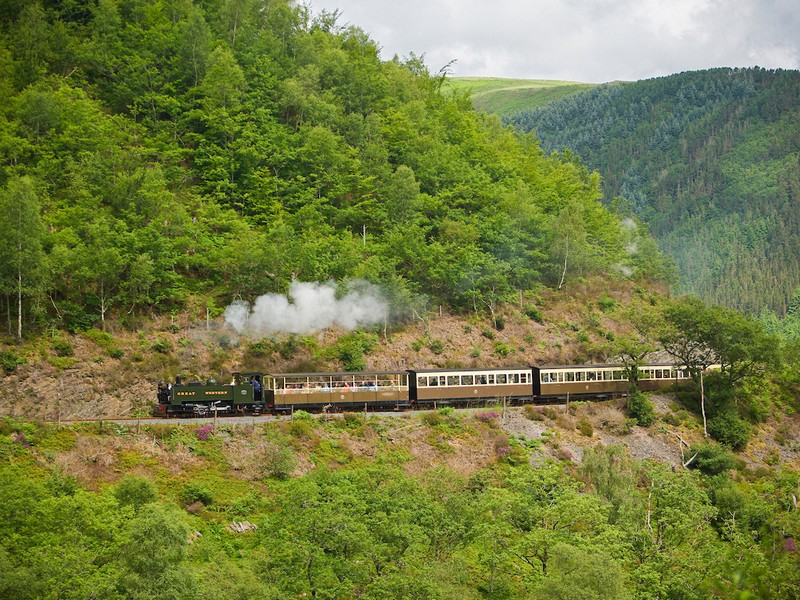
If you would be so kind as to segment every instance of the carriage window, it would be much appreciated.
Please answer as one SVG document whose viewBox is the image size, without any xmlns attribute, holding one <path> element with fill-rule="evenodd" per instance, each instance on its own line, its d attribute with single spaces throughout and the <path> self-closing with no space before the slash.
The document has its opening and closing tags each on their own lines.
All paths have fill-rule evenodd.
<svg viewBox="0 0 800 600">
<path fill-rule="evenodd" d="M 510 383 L 519 384 L 520 382 L 520 376 L 519 372 L 514 374 L 510 374 L 509 377 L 509 381 Z"/>
<path fill-rule="evenodd" d="M 617 381 L 622 380 L 623 380 L 623 371 L 619 370 L 615 370 L 617 371 L 613 371 L 613 379 Z"/>
<path fill-rule="evenodd" d="M 497 384 L 506 384 L 507 382 L 507 375 L 505 374 L 497 374 L 496 376 L 496 380 Z"/>
<path fill-rule="evenodd" d="M 591 371 L 586 373 L 586 380 L 589 381 L 595 381 L 596 379 L 596 372 Z"/>
<path fill-rule="evenodd" d="M 462 375 L 461 378 L 461 385 L 473 385 L 474 381 L 474 376 L 470 375 Z"/>
<path fill-rule="evenodd" d="M 564 379 L 568 382 L 572 382 L 575 381 L 575 373 L 573 372 L 567 372 L 565 373 L 566 379 Z"/>
<path fill-rule="evenodd" d="M 493 374 L 489 374 L 488 377 L 488 384 L 490 385 L 494 385 L 495 383 L 495 375 Z"/>
<path fill-rule="evenodd" d="M 455 386 L 459 385 L 459 377 L 457 376 L 448 376 L 447 379 L 447 385 L 450 386 Z"/>
<path fill-rule="evenodd" d="M 562 372 L 558 372 L 557 375 L 557 381 L 560 383 L 564 382 L 564 373 Z"/>
<path fill-rule="evenodd" d="M 476 384 L 482 385 L 486 385 L 487 383 L 487 376 L 485 375 L 481 375 L 476 377 Z"/>
<path fill-rule="evenodd" d="M 658 379 L 662 379 L 663 377 L 663 370 L 659 369 L 655 370 L 655 378 Z"/>
<path fill-rule="evenodd" d="M 576 381 L 585 381 L 586 379 L 586 373 L 582 371 L 580 371 L 576 373 Z"/>
<path fill-rule="evenodd" d="M 421 376 L 422 377 L 418 377 L 418 386 L 421 387 L 427 387 L 428 384 L 427 377 Z"/>
<path fill-rule="evenodd" d="M 524 384 L 527 383 L 528 383 L 528 373 L 524 373 L 520 375 L 520 382 Z"/>
</svg>

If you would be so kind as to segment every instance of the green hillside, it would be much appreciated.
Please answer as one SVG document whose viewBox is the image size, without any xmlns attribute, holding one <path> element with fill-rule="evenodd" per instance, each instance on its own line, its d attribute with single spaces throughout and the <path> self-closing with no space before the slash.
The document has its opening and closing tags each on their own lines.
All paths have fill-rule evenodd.
<svg viewBox="0 0 800 600">
<path fill-rule="evenodd" d="M 604 85 L 538 109 L 521 112 L 508 120 L 524 130 L 536 132 L 546 150 L 569 148 L 580 156 L 588 167 L 601 172 L 606 201 L 624 196 L 631 212 L 646 222 L 664 250 L 674 258 L 678 266 L 681 289 L 701 296 L 709 301 L 756 313 L 768 309 L 785 316 L 792 296 L 800 282 L 800 72 L 754 69 L 721 69 L 686 73 L 634 83 Z"/>
<path fill-rule="evenodd" d="M 552 80 L 528 80 L 474 77 L 449 78 L 446 83 L 447 87 L 460 91 L 469 91 L 475 108 L 490 114 L 509 115 L 526 109 L 537 108 L 570 95 L 591 89 L 595 85 L 575 82 Z"/>
<path fill-rule="evenodd" d="M 0 299 L 9 334 L 60 326 L 76 332 L 116 318 L 134 329 L 140 315 L 208 309 L 213 317 L 234 298 L 250 299 L 267 292 L 286 292 L 291 282 L 363 279 L 382 285 L 400 316 L 427 298 L 466 311 L 486 311 L 520 291 L 558 283 L 568 254 L 568 279 L 587 273 L 636 272 L 636 276 L 662 276 L 663 266 L 628 255 L 630 232 L 600 202 L 599 180 L 576 161 L 548 156 L 533 137 L 519 138 L 496 118 L 475 113 L 467 101 L 441 92 L 445 78 L 431 75 L 418 58 L 380 62 L 377 44 L 358 28 L 339 26 L 331 14 L 312 19 L 305 6 L 284 0 L 184 2 L 102 0 L 97 3 L 8 3 L 0 14 L 0 211 L 10 216 L 0 224 Z"/>
<path fill-rule="evenodd" d="M 767 600 L 790 600 L 800 595 L 796 539 L 798 530 L 796 450 L 747 465 L 743 459 L 729 475 L 731 454 L 708 452 L 691 417 L 662 407 L 660 426 L 626 435 L 625 415 L 612 403 L 578 406 L 567 411 L 563 406 L 529 410 L 431 411 L 422 416 L 377 417 L 351 413 L 321 419 L 298 410 L 293 418 L 247 425 L 222 424 L 114 425 L 99 423 L 47 425 L 0 419 L 0 595 L 9 599 L 286 600 L 316 598 L 351 600 L 448 599 L 475 600 L 522 598 L 536 600 L 675 598 L 686 600 L 757 597 Z M 685 469 L 673 436 L 657 433 L 666 426 L 705 452 L 692 464 L 702 464 L 702 471 Z M 782 430 L 787 437 L 799 431 L 796 421 Z"/>
</svg>

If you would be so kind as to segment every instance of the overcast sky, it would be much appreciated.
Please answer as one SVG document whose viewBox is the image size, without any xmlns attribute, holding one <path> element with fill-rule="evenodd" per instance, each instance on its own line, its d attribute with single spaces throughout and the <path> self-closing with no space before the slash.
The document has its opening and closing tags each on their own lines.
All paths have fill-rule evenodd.
<svg viewBox="0 0 800 600">
<path fill-rule="evenodd" d="M 314 12 L 340 10 L 339 24 L 357 24 L 382 48 L 382 59 L 424 54 L 426 64 L 433 73 L 455 59 L 450 71 L 453 76 L 487 76 L 533 79 L 555 79 L 599 83 L 616 80 L 634 80 L 686 71 L 724 66 L 800 69 L 800 0 L 306 0 Z"/>
</svg>

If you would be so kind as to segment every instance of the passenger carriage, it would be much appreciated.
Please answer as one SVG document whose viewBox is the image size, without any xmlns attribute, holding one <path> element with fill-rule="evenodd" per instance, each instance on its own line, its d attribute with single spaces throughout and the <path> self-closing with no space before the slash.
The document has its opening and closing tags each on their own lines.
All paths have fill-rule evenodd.
<svg viewBox="0 0 800 600">
<path fill-rule="evenodd" d="M 332 407 L 377 407 L 391 409 L 409 407 L 409 395 L 408 372 L 399 371 L 388 371 L 333 373 L 295 373 L 273 374 L 266 376 L 276 411 L 291 411 L 297 409 Z"/>
<path fill-rule="evenodd" d="M 531 367 L 511 368 L 502 368 L 443 370 L 425 370 L 409 371 L 410 379 L 410 395 L 412 402 L 420 406 L 455 403 L 473 400 L 481 400 L 507 398 L 514 400 L 531 400 L 533 395 L 533 375 Z"/>
</svg>

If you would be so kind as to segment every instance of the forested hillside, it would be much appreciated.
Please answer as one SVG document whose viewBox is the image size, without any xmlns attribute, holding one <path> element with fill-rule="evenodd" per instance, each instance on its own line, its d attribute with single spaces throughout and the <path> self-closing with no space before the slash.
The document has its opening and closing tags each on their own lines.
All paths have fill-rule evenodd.
<svg viewBox="0 0 800 600">
<path fill-rule="evenodd" d="M 334 15 L 311 18 L 306 7 L 283 0 L 211 0 L 203 3 L 139 0 L 57 3 L 5 2 L 0 15 L 0 210 L 7 216 L 0 225 L 2 311 L 10 334 L 52 324 L 75 331 L 103 325 L 110 315 L 131 325 L 145 311 L 218 310 L 233 298 L 285 290 L 291 281 L 366 279 L 381 283 L 398 305 L 421 294 L 466 310 L 492 306 L 512 290 L 559 281 L 589 271 L 661 275 L 663 266 L 649 239 L 639 239 L 637 255 L 629 253 L 633 233 L 601 205 L 599 179 L 574 160 L 546 156 L 532 137 L 515 135 L 494 118 L 474 114 L 467 98 L 442 94 L 443 77 L 431 75 L 417 57 L 381 63 L 377 45 L 358 28 L 338 26 Z"/>
<path fill-rule="evenodd" d="M 510 121 L 525 131 L 534 131 L 549 152 L 569 148 L 602 174 L 604 194 L 609 203 L 620 195 L 632 213 L 644 220 L 662 247 L 677 262 L 681 287 L 710 301 L 755 313 L 767 309 L 785 316 L 795 289 L 800 285 L 800 72 L 753 69 L 720 69 L 687 73 L 632 83 L 609 84 L 512 117 Z"/>
</svg>

